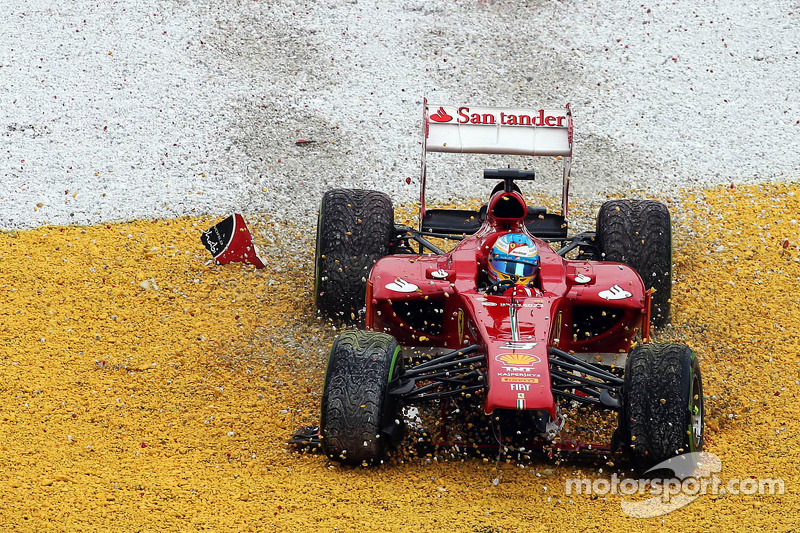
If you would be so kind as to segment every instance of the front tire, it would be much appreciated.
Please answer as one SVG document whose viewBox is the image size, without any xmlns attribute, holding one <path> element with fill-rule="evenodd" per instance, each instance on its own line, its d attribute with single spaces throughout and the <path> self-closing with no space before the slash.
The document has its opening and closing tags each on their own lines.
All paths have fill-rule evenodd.
<svg viewBox="0 0 800 533">
<path fill-rule="evenodd" d="M 704 426 L 704 410 L 702 384 L 699 362 L 690 348 L 682 344 L 662 343 L 637 345 L 627 357 L 623 389 L 623 408 L 620 414 L 620 425 L 623 447 L 638 470 L 643 471 L 676 455 L 702 451 Z"/>
<path fill-rule="evenodd" d="M 654 289 L 651 299 L 651 322 L 654 327 L 663 327 L 669 322 L 670 312 L 672 273 L 672 240 L 670 214 L 666 206 L 660 202 L 649 200 L 612 200 L 602 205 L 597 218 L 597 234 L 600 249 L 604 260 L 624 263 L 635 269 L 645 283 L 645 289 Z"/>
<path fill-rule="evenodd" d="M 390 448 L 402 440 L 403 426 L 399 411 L 399 404 L 388 393 L 389 382 L 402 372 L 402 362 L 401 348 L 392 336 L 374 331 L 347 331 L 338 336 L 330 352 L 322 401 L 322 412 L 320 426 L 321 444 L 324 452 L 331 460 L 354 465 L 369 465 L 382 462 Z"/>
<path fill-rule="evenodd" d="M 320 206 L 317 231 L 315 256 L 314 295 L 317 307 L 324 316 L 350 324 L 359 323 L 365 304 L 366 281 L 372 266 L 378 259 L 388 254 L 394 230 L 394 212 L 391 200 L 385 193 L 363 190 L 336 189 L 325 193 Z"/>
</svg>

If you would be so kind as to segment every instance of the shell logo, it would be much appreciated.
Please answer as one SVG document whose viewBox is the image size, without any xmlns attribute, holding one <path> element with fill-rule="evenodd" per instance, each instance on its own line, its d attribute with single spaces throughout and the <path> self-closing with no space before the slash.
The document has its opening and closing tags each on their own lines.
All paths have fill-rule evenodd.
<svg viewBox="0 0 800 533">
<path fill-rule="evenodd" d="M 509 366 L 531 366 L 542 361 L 539 357 L 534 355 L 522 353 L 504 353 L 506 354 L 501 354 L 495 357 L 495 361 L 501 362 Z"/>
</svg>

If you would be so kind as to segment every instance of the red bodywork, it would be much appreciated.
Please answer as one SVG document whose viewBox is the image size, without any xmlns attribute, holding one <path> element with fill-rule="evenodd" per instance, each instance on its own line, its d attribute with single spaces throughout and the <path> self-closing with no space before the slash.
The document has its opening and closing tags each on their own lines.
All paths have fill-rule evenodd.
<svg viewBox="0 0 800 533">
<path fill-rule="evenodd" d="M 395 255 L 384 257 L 375 263 L 368 279 L 366 328 L 389 333 L 405 347 L 431 347 L 454 350 L 476 343 L 486 356 L 485 379 L 486 390 L 484 408 L 487 414 L 497 409 L 546 410 L 555 420 L 556 409 L 551 387 L 548 348 L 552 346 L 564 351 L 584 354 L 628 352 L 635 336 L 649 321 L 649 294 L 638 274 L 625 264 L 564 259 L 547 243 L 534 237 L 541 259 L 538 287 L 530 289 L 518 286 L 501 295 L 485 295 L 487 257 L 496 239 L 506 232 L 529 233 L 519 213 L 528 213 L 524 200 L 518 192 L 500 192 L 493 195 L 488 205 L 487 218 L 478 232 L 465 238 L 450 252 L 442 255 Z"/>
</svg>

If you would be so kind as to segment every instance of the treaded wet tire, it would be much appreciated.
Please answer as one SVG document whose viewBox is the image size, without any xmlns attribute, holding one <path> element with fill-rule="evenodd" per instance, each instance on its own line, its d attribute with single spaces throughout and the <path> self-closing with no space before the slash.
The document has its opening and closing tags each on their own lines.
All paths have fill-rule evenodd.
<svg viewBox="0 0 800 533">
<path fill-rule="evenodd" d="M 604 260 L 624 263 L 635 269 L 642 279 L 646 289 L 656 289 L 651 298 L 651 324 L 655 327 L 662 327 L 669 323 L 672 274 L 672 241 L 670 213 L 665 205 L 659 202 L 650 200 L 614 200 L 604 203 L 600 208 L 597 219 L 597 237 Z"/>
<path fill-rule="evenodd" d="M 390 448 L 402 441 L 403 429 L 398 403 L 387 394 L 389 382 L 402 372 L 401 348 L 392 336 L 382 333 L 370 331 L 347 331 L 338 336 L 332 347 L 329 358 L 322 401 L 320 429 L 322 450 L 330 459 L 343 463 L 357 465 L 370 465 L 382 462 Z"/>
<path fill-rule="evenodd" d="M 386 194 L 377 191 L 338 189 L 325 192 L 320 205 L 316 239 L 314 289 L 316 306 L 323 316 L 349 324 L 360 322 L 365 304 L 366 281 L 373 264 L 388 253 L 394 230 L 394 212 L 391 200 Z"/>
<path fill-rule="evenodd" d="M 702 451 L 704 414 L 702 383 L 699 362 L 690 348 L 681 344 L 662 343 L 637 345 L 629 354 L 626 363 L 623 390 L 623 408 L 620 414 L 620 431 L 622 435 L 623 450 L 628 454 L 637 470 L 642 472 L 674 456 L 686 453 Z"/>
</svg>

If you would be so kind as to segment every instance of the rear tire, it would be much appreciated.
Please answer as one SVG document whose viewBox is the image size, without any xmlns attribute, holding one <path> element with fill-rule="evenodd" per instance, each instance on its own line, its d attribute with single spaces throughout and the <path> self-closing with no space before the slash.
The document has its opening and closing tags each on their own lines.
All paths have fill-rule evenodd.
<svg viewBox="0 0 800 533">
<path fill-rule="evenodd" d="M 645 289 L 656 289 L 651 297 L 651 322 L 654 327 L 663 327 L 669 322 L 670 312 L 672 272 L 672 240 L 670 213 L 664 204 L 650 200 L 615 200 L 604 203 L 601 207 L 597 219 L 597 234 L 600 249 L 604 260 L 624 263 L 635 269 L 645 283 Z"/>
<path fill-rule="evenodd" d="M 354 465 L 371 465 L 382 461 L 391 447 L 401 442 L 404 428 L 399 411 L 399 405 L 388 393 L 389 382 L 402 372 L 402 362 L 401 350 L 396 340 L 390 335 L 371 331 L 346 331 L 337 338 L 330 352 L 322 401 L 320 430 L 322 450 L 331 460 Z"/>
<path fill-rule="evenodd" d="M 704 413 L 702 381 L 698 360 L 690 348 L 682 344 L 664 343 L 639 345 L 628 354 L 623 389 L 623 408 L 620 412 L 620 431 L 622 438 L 623 449 L 630 457 L 635 467 L 641 472 L 674 456 L 703 450 Z"/>
<path fill-rule="evenodd" d="M 360 321 L 365 303 L 366 282 L 372 265 L 379 259 L 388 254 L 394 230 L 394 213 L 391 200 L 386 194 L 374 191 L 337 189 L 325 192 L 320 206 L 316 239 L 314 289 L 316 306 L 324 316 L 350 324 L 354 324 Z"/>
</svg>

